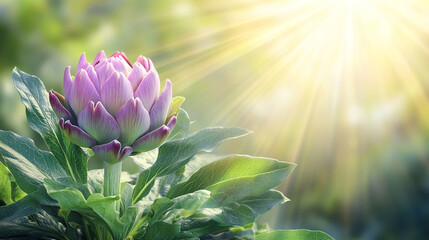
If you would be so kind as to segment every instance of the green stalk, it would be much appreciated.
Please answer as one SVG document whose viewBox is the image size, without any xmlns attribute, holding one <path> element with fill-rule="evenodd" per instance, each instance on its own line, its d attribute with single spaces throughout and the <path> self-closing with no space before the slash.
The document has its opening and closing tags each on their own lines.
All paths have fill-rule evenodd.
<svg viewBox="0 0 429 240">
<path fill-rule="evenodd" d="M 120 192 L 120 180 L 122 168 L 122 162 L 116 163 L 117 164 L 112 164 L 105 162 L 104 163 L 104 196 L 114 196 L 119 194 Z"/>
<path fill-rule="evenodd" d="M 112 164 L 105 162 L 104 163 L 104 196 L 112 196 L 119 195 L 120 191 L 120 182 L 122 167 L 122 162 L 116 163 L 117 164 Z M 104 229 L 103 234 L 103 239 L 112 239 L 107 229 Z M 120 208 L 120 202 L 116 200 L 116 208 L 119 212 Z"/>
</svg>

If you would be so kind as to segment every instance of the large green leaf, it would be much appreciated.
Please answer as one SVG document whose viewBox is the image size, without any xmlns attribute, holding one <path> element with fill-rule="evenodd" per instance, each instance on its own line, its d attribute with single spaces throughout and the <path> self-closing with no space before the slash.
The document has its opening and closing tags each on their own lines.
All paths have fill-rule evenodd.
<svg viewBox="0 0 429 240">
<path fill-rule="evenodd" d="M 255 240 L 306 240 L 310 239 L 313 240 L 332 240 L 334 239 L 327 234 L 320 231 L 314 231 L 306 230 L 302 229 L 304 230 L 280 230 L 269 232 L 263 233 L 256 235 L 256 236 Z"/>
<path fill-rule="evenodd" d="M 67 180 L 69 177 L 63 168 L 59 164 L 53 155 L 49 152 L 38 149 L 32 140 L 28 138 L 16 135 L 15 133 L 2 131 L 0 129 L 0 151 L 10 171 L 13 175 L 19 187 L 28 194 L 39 192 L 44 192 L 43 181 L 46 178 Z M 45 198 L 45 194 L 33 194 L 38 200 L 50 200 Z"/>
<path fill-rule="evenodd" d="M 27 196 L 22 199 L 16 202 L 9 205 L 0 207 L 0 222 L 7 222 L 15 220 L 19 218 L 25 217 L 42 210 L 40 204 L 36 200 L 29 196 Z"/>
<path fill-rule="evenodd" d="M 12 76 L 13 82 L 21 97 L 21 99 L 26 108 L 27 118 L 31 128 L 40 134 L 53 154 L 58 160 L 60 164 L 74 180 L 85 184 L 87 180 L 87 160 L 88 158 L 81 148 L 69 142 L 63 135 L 59 127 L 58 120 L 50 105 L 48 94 L 42 82 L 35 76 L 29 75 L 16 68 L 13 71 Z"/>
<path fill-rule="evenodd" d="M 168 142 L 162 145 L 159 149 L 157 160 L 150 168 L 146 169 L 140 173 L 133 194 L 133 204 L 134 204 L 148 194 L 155 181 L 156 177 L 164 176 L 173 172 L 181 168 L 196 154 L 202 151 L 210 151 L 214 148 L 221 142 L 225 140 L 239 137 L 248 134 L 248 131 L 240 128 L 231 128 L 213 127 L 211 128 L 207 128 L 199 131 L 186 137 Z"/>
<path fill-rule="evenodd" d="M 186 181 L 172 187 L 166 197 L 172 198 L 202 189 L 206 189 L 211 191 L 211 203 L 215 206 L 222 206 L 252 196 L 257 196 L 281 184 L 293 169 L 295 164 L 285 162 L 281 162 L 273 159 L 253 157 L 242 155 L 231 155 L 209 164 L 203 167 L 195 173 Z"/>
</svg>

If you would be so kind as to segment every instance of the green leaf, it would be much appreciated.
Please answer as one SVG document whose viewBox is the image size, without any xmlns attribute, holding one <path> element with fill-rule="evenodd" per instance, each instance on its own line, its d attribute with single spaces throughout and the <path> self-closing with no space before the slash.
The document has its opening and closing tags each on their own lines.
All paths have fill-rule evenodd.
<svg viewBox="0 0 429 240">
<path fill-rule="evenodd" d="M 251 208 L 257 215 L 261 215 L 268 211 L 275 206 L 280 205 L 288 201 L 289 201 L 282 193 L 276 190 L 270 190 L 258 196 L 252 197 L 254 196 L 238 201 L 239 204 L 245 205 Z"/>
<path fill-rule="evenodd" d="M 16 182 L 16 181 L 13 176 L 8 169 L 9 173 L 9 178 L 11 185 L 11 195 L 13 202 L 15 202 L 21 199 L 27 195 L 25 192 L 20 189 Z"/>
<path fill-rule="evenodd" d="M 120 209 L 121 215 L 131 206 L 132 200 L 132 194 L 133 188 L 131 184 L 127 183 L 122 183 L 121 198 L 121 207 Z"/>
<path fill-rule="evenodd" d="M 182 109 L 179 109 L 177 117 L 177 122 L 175 127 L 171 133 L 170 132 L 169 139 L 172 140 L 182 138 L 188 135 L 189 133 L 191 122 L 190 124 L 190 119 L 186 111 Z"/>
<path fill-rule="evenodd" d="M 217 222 L 221 223 L 222 225 L 229 226 L 240 226 L 253 222 L 258 215 L 258 214 L 249 207 L 245 205 L 236 203 L 233 203 L 229 205 L 221 208 L 221 212 L 213 215 L 210 217 Z"/>
<path fill-rule="evenodd" d="M 66 178 L 58 179 L 52 180 L 54 179 L 45 178 L 44 181 L 44 186 L 46 186 L 47 181 L 48 183 L 51 187 L 51 189 L 54 185 L 56 189 L 65 189 L 69 187 L 72 188 L 76 189 L 80 191 L 84 197 L 84 198 L 88 198 L 91 194 L 91 193 L 88 188 L 87 185 L 82 184 L 72 181 L 71 178 Z"/>
<path fill-rule="evenodd" d="M 229 226 L 242 226 L 254 222 L 257 217 L 271 209 L 273 207 L 281 204 L 288 200 L 288 199 L 284 197 L 282 193 L 275 190 L 270 190 L 258 196 L 252 196 L 219 208 L 220 212 L 213 211 L 212 215 L 209 211 L 205 211 L 206 215 L 212 217 L 210 218 L 224 225 Z"/>
<path fill-rule="evenodd" d="M 88 173 L 88 184 L 91 194 L 96 193 L 101 193 L 103 192 L 104 176 L 104 170 L 100 169 L 93 169 L 95 170 L 90 170 Z"/>
<path fill-rule="evenodd" d="M 25 217 L 35 213 L 42 210 L 40 205 L 36 200 L 29 196 L 27 196 L 22 199 L 16 202 L 9 205 L 0 207 L 0 222 L 7 222 L 15 220 L 19 218 Z"/>
<path fill-rule="evenodd" d="M 0 129 L 0 151 L 10 171 L 13 175 L 19 187 L 28 194 L 44 191 L 43 186 L 43 182 L 44 178 L 59 179 L 67 179 L 68 175 L 58 163 L 54 156 L 49 152 L 38 149 L 32 140 L 28 138 L 16 135 L 15 133 L 2 131 Z M 33 194 L 34 197 L 40 200 L 50 200 L 45 198 L 45 194 Z"/>
<path fill-rule="evenodd" d="M 130 157 L 140 168 L 145 169 L 150 168 L 155 162 L 157 158 L 158 154 L 158 148 L 157 148 L 150 151 L 141 153 Z"/>
<path fill-rule="evenodd" d="M 175 209 L 195 210 L 201 207 L 210 197 L 210 192 L 206 190 L 200 190 L 195 192 L 180 196 L 171 200 L 175 203 L 173 207 Z"/>
<path fill-rule="evenodd" d="M 177 239 L 177 238 L 180 234 L 180 225 L 161 222 L 156 222 L 148 227 L 146 233 L 144 237 L 144 239 L 153 240 L 164 240 Z"/>
<path fill-rule="evenodd" d="M 14 68 L 12 75 L 13 82 L 21 97 L 21 101 L 25 104 L 26 110 L 27 118 L 31 128 L 40 134 L 49 148 L 60 164 L 74 180 L 85 184 L 87 180 L 87 160 L 88 158 L 81 148 L 69 142 L 63 135 L 59 127 L 58 120 L 50 105 L 48 94 L 42 82 L 36 77 L 25 73 L 16 68 Z"/>
<path fill-rule="evenodd" d="M 208 200 L 210 196 L 210 192 L 205 190 L 201 190 L 196 192 L 181 196 L 171 200 L 168 198 L 159 198 L 153 201 L 153 203 L 150 207 L 150 210 L 148 215 L 148 222 L 151 223 L 161 221 L 166 221 L 170 217 L 175 217 L 179 211 L 175 210 L 186 210 L 190 211 L 198 209 L 201 206 Z"/>
<path fill-rule="evenodd" d="M 136 232 L 137 232 L 141 225 L 138 225 L 143 223 L 146 221 L 140 221 L 145 209 L 146 208 L 142 205 L 138 204 L 126 208 L 125 212 L 119 220 L 125 224 L 124 232 L 123 230 L 124 234 L 123 236 L 127 236 L 127 239 L 131 239 L 131 236 L 134 236 L 135 233 Z M 131 232 L 134 228 L 135 232 Z"/>
<path fill-rule="evenodd" d="M 184 232 L 184 231 L 192 233 L 195 237 L 202 236 L 208 234 L 217 232 L 219 231 L 228 229 L 228 227 L 221 224 L 215 221 L 208 217 L 197 217 L 193 216 L 186 219 L 181 223 L 181 231 Z"/>
<path fill-rule="evenodd" d="M 61 240 L 66 239 L 62 235 L 55 231 L 55 230 L 45 226 L 40 226 L 36 224 L 32 223 L 24 223 L 6 222 L 2 222 L 0 225 L 0 235 L 2 239 L 56 239 Z"/>
<path fill-rule="evenodd" d="M 218 145 L 219 143 L 228 139 L 236 138 L 248 134 L 248 131 L 240 128 L 231 128 L 214 127 L 208 128 L 199 131 L 186 137 L 168 142 L 162 145 L 159 149 L 157 160 L 150 168 L 146 169 L 140 173 L 133 194 L 133 204 L 134 204 L 148 194 L 157 177 L 164 176 L 173 172 L 183 167 L 196 154 L 202 151 L 210 151 Z"/>
<path fill-rule="evenodd" d="M 12 194 L 12 200 L 15 202 L 21 199 L 27 195 L 26 193 L 21 190 L 15 181 L 15 180 L 11 182 Z"/>
<path fill-rule="evenodd" d="M 177 113 L 179 110 L 179 109 L 185 100 L 185 98 L 181 96 L 177 96 L 173 98 L 172 99 L 172 103 L 170 109 L 170 114 L 168 115 L 173 115 Z"/>
<path fill-rule="evenodd" d="M 159 184 L 158 193 L 160 196 L 165 197 L 171 187 L 171 186 L 175 185 L 183 179 L 184 175 L 183 175 L 185 168 L 185 166 L 181 168 L 172 173 L 162 177 L 159 179 L 156 180 L 160 180 Z"/>
<path fill-rule="evenodd" d="M 320 231 L 300 230 L 279 230 L 275 231 L 265 233 L 257 234 L 255 240 L 305 240 L 309 239 L 316 240 L 332 240 L 334 239 L 327 234 Z"/>
<path fill-rule="evenodd" d="M 2 201 L 6 204 L 10 204 L 13 203 L 12 194 L 12 189 L 11 182 L 9 178 L 9 172 L 7 168 L 0 162 L 0 201 Z"/>
<path fill-rule="evenodd" d="M 172 187 L 166 197 L 172 198 L 202 189 L 208 189 L 211 193 L 211 203 L 215 206 L 220 206 L 229 204 L 251 196 L 257 196 L 281 184 L 294 168 L 295 164 L 277 161 L 273 159 L 253 157 L 242 155 L 231 155 L 209 164 L 201 168 L 186 181 Z"/>
<path fill-rule="evenodd" d="M 160 220 L 161 220 L 161 218 L 167 211 L 171 209 L 172 205 L 173 207 L 175 203 L 171 200 L 167 198 L 159 198 L 155 200 L 151 206 L 151 212 L 149 222 L 156 222 Z"/>
<path fill-rule="evenodd" d="M 49 195 L 58 202 L 62 210 L 69 210 L 78 212 L 85 216 L 89 216 L 95 218 L 97 222 L 107 228 L 115 239 L 121 239 L 124 233 L 123 233 L 125 226 L 119 219 L 119 213 L 116 207 L 116 201 L 119 200 L 119 196 L 113 196 L 105 197 L 98 193 L 91 194 L 86 201 L 80 190 L 70 187 L 65 188 L 50 180 L 45 181 L 45 185 Z"/>
<path fill-rule="evenodd" d="M 188 178 L 194 173 L 202 167 L 206 165 L 222 158 L 223 156 L 212 154 L 200 154 L 195 156 L 186 164 L 184 174 L 183 174 L 186 179 Z"/>
<path fill-rule="evenodd" d="M 3 220 L 8 222 L 0 222 L 0 238 L 16 239 L 12 237 L 19 237 L 19 239 L 60 239 L 75 240 L 80 239 L 78 231 L 57 217 L 57 207 L 48 207 L 39 205 L 36 207 L 37 211 L 32 213 L 28 218 L 23 215 L 30 214 L 27 204 L 34 205 L 39 204 L 27 197 L 21 201 L 23 209 L 20 211 L 17 207 L 13 212 L 9 212 L 10 214 L 14 214 L 15 218 L 3 219 Z M 26 200 L 26 203 L 22 202 Z M 23 238 L 25 237 L 31 237 L 29 238 Z M 15 203 L 11 205 L 17 204 Z"/>
</svg>

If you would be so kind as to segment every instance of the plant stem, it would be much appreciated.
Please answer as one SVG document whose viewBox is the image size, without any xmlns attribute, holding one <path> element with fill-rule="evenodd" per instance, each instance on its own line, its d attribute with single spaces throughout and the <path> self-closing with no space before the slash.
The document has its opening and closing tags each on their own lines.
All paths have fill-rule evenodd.
<svg viewBox="0 0 429 240">
<path fill-rule="evenodd" d="M 111 163 L 104 162 L 104 196 L 112 196 L 119 195 L 120 191 L 120 182 L 122 167 L 122 162 L 121 162 L 114 164 L 109 164 Z M 107 240 L 108 239 L 112 239 L 107 229 L 104 229 L 103 233 L 103 239 Z M 120 202 L 116 200 L 116 210 L 120 212 Z"/>
<path fill-rule="evenodd" d="M 120 180 L 122 168 L 122 162 L 116 163 L 117 164 L 112 164 L 105 162 L 104 163 L 104 196 L 111 196 L 118 195 L 120 191 Z"/>
</svg>

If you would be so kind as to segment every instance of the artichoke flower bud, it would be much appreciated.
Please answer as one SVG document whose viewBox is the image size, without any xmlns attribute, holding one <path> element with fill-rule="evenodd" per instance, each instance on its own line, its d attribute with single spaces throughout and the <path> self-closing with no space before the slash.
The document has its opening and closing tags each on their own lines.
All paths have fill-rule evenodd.
<svg viewBox="0 0 429 240">
<path fill-rule="evenodd" d="M 160 82 L 158 74 L 151 60 L 142 56 L 138 57 L 133 66 L 123 53 L 117 52 L 107 58 L 104 51 L 100 51 L 92 64 L 88 63 L 84 52 L 81 56 L 77 68 L 76 75 L 73 79 L 70 72 L 70 66 L 65 69 L 64 78 L 64 96 L 52 90 L 49 93 L 50 104 L 60 119 L 59 124 L 66 137 L 75 144 L 92 149 L 94 153 L 109 163 L 117 163 L 129 155 L 151 150 L 160 146 L 166 139 L 176 124 L 176 113 L 170 113 L 172 101 L 172 83 L 167 79 L 164 90 L 160 93 Z"/>
</svg>

